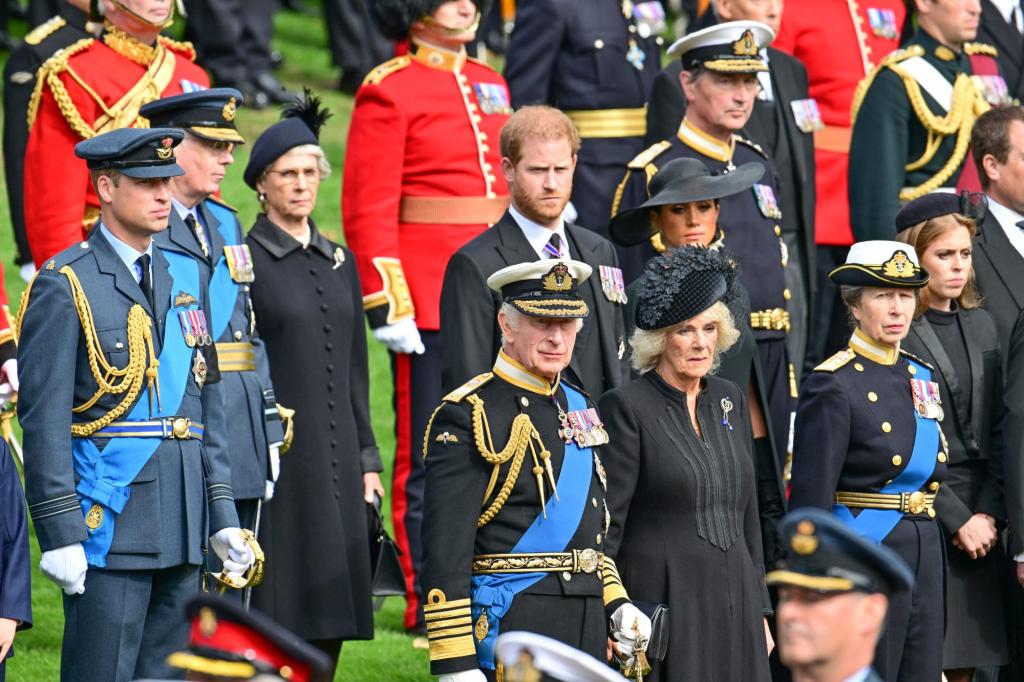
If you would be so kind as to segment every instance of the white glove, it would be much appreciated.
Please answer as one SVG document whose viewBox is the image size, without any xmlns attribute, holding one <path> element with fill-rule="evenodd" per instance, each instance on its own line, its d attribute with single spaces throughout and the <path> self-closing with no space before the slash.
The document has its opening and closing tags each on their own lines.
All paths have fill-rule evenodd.
<svg viewBox="0 0 1024 682">
<path fill-rule="evenodd" d="M 479 669 L 456 672 L 439 676 L 439 682 L 486 682 L 486 677 Z"/>
<path fill-rule="evenodd" d="M 270 472 L 271 476 L 270 481 L 276 483 L 279 477 L 280 471 L 280 445 L 272 445 L 269 449 Z"/>
<path fill-rule="evenodd" d="M 83 594 L 85 589 L 85 580 L 88 567 L 83 545 L 79 543 L 74 543 L 59 548 L 43 552 L 40 562 L 39 568 L 44 575 L 63 589 L 67 595 Z"/>
<path fill-rule="evenodd" d="M 638 633 L 646 641 L 651 637 L 651 623 L 648 617 L 644 614 L 631 603 L 625 603 L 616 609 L 610 618 L 611 634 L 618 644 L 618 649 L 621 656 L 627 658 L 632 657 Z"/>
<path fill-rule="evenodd" d="M 255 560 L 255 555 L 250 547 L 243 539 L 241 535 L 241 529 L 236 527 L 223 528 L 210 538 L 211 547 L 220 559 L 226 572 L 241 575 L 252 566 Z"/>
<path fill-rule="evenodd" d="M 265 492 L 263 498 L 262 497 L 263 502 L 267 502 L 271 501 L 274 495 L 275 491 L 275 482 L 268 480 L 265 483 Z"/>
<path fill-rule="evenodd" d="M 425 350 L 419 332 L 413 319 L 406 319 L 395 323 L 374 329 L 373 334 L 375 339 L 384 344 L 392 351 L 396 353 L 417 354 L 423 354 Z"/>
<path fill-rule="evenodd" d="M 10 401 L 17 392 L 19 388 L 17 358 L 11 358 L 0 365 L 0 405 Z"/>
</svg>

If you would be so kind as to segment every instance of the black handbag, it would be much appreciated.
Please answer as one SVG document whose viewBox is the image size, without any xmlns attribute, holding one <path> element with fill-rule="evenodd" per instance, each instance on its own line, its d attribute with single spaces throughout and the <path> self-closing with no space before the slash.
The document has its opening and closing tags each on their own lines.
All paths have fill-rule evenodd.
<svg viewBox="0 0 1024 682">
<path fill-rule="evenodd" d="M 651 622 L 651 633 L 646 651 L 647 660 L 663 660 L 667 652 L 669 636 L 669 609 L 667 605 L 659 603 L 634 601 L 633 605 L 648 617 Z"/>
<path fill-rule="evenodd" d="M 402 596 L 406 593 L 404 576 L 399 559 L 401 552 L 387 533 L 380 507 L 380 498 L 375 496 L 374 504 L 367 504 L 368 510 L 370 538 L 370 554 L 372 577 L 371 590 L 373 597 Z"/>
</svg>

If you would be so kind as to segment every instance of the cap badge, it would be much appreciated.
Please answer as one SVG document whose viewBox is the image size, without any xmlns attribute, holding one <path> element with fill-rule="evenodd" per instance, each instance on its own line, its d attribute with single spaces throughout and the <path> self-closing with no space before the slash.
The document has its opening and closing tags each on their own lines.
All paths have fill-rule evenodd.
<svg viewBox="0 0 1024 682">
<path fill-rule="evenodd" d="M 800 555 L 805 556 L 813 554 L 818 548 L 819 542 L 814 534 L 815 528 L 812 522 L 804 520 L 797 525 L 796 532 L 791 539 L 791 546 L 794 552 Z"/>
<path fill-rule="evenodd" d="M 751 30 L 746 29 L 739 39 L 732 44 L 734 55 L 752 57 L 757 56 L 758 52 L 758 48 Z"/>
<path fill-rule="evenodd" d="M 225 104 L 222 110 L 222 115 L 225 121 L 231 122 L 235 119 L 237 111 L 237 102 L 235 97 L 231 97 L 226 105 Z"/>
<path fill-rule="evenodd" d="M 209 638 L 216 632 L 217 626 L 217 619 L 213 610 L 208 607 L 204 607 L 200 610 L 199 617 L 199 628 L 203 636 Z"/>
<path fill-rule="evenodd" d="M 160 147 L 156 147 L 156 155 L 161 160 L 166 160 L 172 157 L 173 150 L 172 146 L 174 141 L 169 137 L 161 139 Z"/>
<path fill-rule="evenodd" d="M 888 277 L 897 278 L 908 278 L 913 277 L 914 266 L 904 251 L 897 251 L 888 261 L 883 264 L 883 274 Z"/>
<path fill-rule="evenodd" d="M 567 265 L 563 263 L 558 263 L 543 277 L 541 282 L 544 290 L 549 291 L 566 291 L 571 290 L 573 283 L 573 278 L 569 273 Z"/>
</svg>

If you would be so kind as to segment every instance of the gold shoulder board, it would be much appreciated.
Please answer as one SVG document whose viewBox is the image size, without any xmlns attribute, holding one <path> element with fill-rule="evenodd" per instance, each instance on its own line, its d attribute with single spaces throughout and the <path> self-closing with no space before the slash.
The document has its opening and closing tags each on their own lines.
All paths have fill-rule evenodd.
<svg viewBox="0 0 1024 682">
<path fill-rule="evenodd" d="M 196 58 L 196 52 L 193 43 L 186 41 L 177 41 L 162 35 L 158 37 L 160 43 L 178 53 L 185 55 L 189 60 L 194 62 Z"/>
<path fill-rule="evenodd" d="M 643 169 L 655 159 L 671 147 L 671 142 L 664 140 L 656 143 L 639 154 L 630 161 L 627 167 L 632 170 L 638 170 Z"/>
<path fill-rule="evenodd" d="M 931 364 L 919 357 L 901 348 L 900 350 L 900 354 L 905 356 L 927 368 L 930 370 L 934 370 L 934 368 Z"/>
<path fill-rule="evenodd" d="M 844 348 L 814 368 L 814 371 L 834 372 L 849 363 L 855 356 L 855 352 L 848 348 Z"/>
<path fill-rule="evenodd" d="M 461 386 L 448 394 L 442 399 L 446 402 L 457 403 L 461 402 L 464 398 L 478 389 L 492 379 L 494 375 L 490 372 L 486 372 L 478 375 Z"/>
<path fill-rule="evenodd" d="M 739 135 L 734 135 L 737 143 L 741 143 L 757 152 L 760 155 L 766 159 L 770 158 L 760 145 L 750 140 Z"/>
<path fill-rule="evenodd" d="M 969 55 L 987 55 L 992 57 L 996 57 L 999 55 L 996 47 L 992 45 L 984 43 L 969 42 L 964 45 L 964 51 Z"/>
<path fill-rule="evenodd" d="M 411 59 L 407 54 L 394 58 L 375 67 L 366 77 L 363 82 L 363 85 L 370 84 L 379 84 L 387 77 L 407 67 L 411 63 Z"/>
<path fill-rule="evenodd" d="M 24 42 L 29 45 L 37 45 L 59 29 L 66 25 L 65 19 L 60 16 L 55 16 L 31 30 L 24 38 Z"/>
</svg>

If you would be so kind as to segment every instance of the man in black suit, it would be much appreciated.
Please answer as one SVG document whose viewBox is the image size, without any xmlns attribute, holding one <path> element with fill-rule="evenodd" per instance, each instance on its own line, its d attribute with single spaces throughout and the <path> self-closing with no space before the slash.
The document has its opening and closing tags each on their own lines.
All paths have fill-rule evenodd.
<svg viewBox="0 0 1024 682">
<path fill-rule="evenodd" d="M 787 53 L 768 47 L 760 52 L 768 67 L 768 72 L 759 75 L 761 91 L 742 134 L 760 145 L 774 163 L 779 206 L 783 215 L 780 224 L 789 255 L 785 282 L 793 297 L 787 302 L 792 326 L 786 342 L 799 380 L 806 348 L 811 301 L 816 285 L 814 277 L 814 253 L 815 197 L 813 131 L 821 122 L 816 103 L 809 97 L 807 72 L 802 63 Z M 686 103 L 680 80 L 682 60 L 674 60 L 655 77 L 648 105 L 646 145 L 650 145 L 675 136 L 685 113 Z M 754 2 L 750 0 L 719 0 L 714 7 L 720 21 L 750 20 L 765 23 L 777 35 L 782 17 L 782 1 Z"/>
<path fill-rule="evenodd" d="M 982 0 L 980 25 L 978 30 L 977 41 L 994 45 L 998 51 L 996 58 L 1001 70 L 1011 97 L 1024 101 L 1024 18 L 1019 0 Z"/>
<path fill-rule="evenodd" d="M 548 106 L 528 106 L 517 111 L 503 127 L 500 140 L 502 171 L 510 187 L 511 206 L 498 222 L 454 253 L 447 266 L 441 294 L 440 313 L 443 388 L 447 393 L 477 375 L 489 371 L 502 339 L 495 320 L 502 301 L 486 284 L 487 277 L 505 266 L 547 258 L 573 258 L 591 266 L 598 277 L 589 278 L 579 289 L 592 314 L 579 333 L 570 366 L 591 396 L 596 399 L 629 376 L 623 359 L 625 347 L 622 305 L 625 301 L 625 288 L 613 244 L 589 230 L 563 221 L 562 214 L 570 198 L 580 139 L 573 122 L 563 113 Z"/>
<path fill-rule="evenodd" d="M 978 229 L 975 239 L 974 268 L 978 286 L 986 308 L 995 320 L 1005 364 L 1012 328 L 1024 304 L 1024 231 L 1020 224 L 1024 221 L 1024 108 L 1016 106 L 990 110 L 977 120 L 973 129 L 971 144 L 979 177 L 988 199 L 988 211 Z"/>
</svg>

